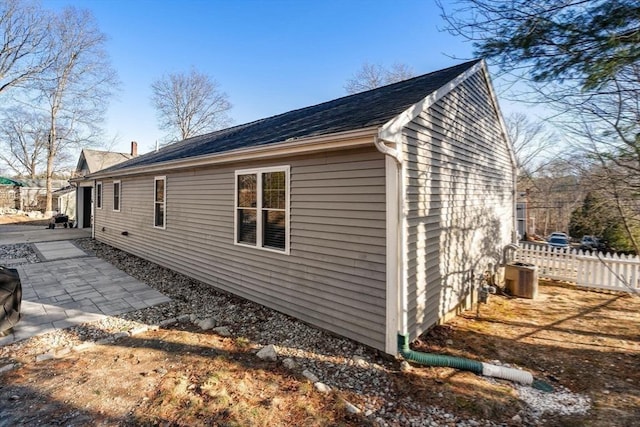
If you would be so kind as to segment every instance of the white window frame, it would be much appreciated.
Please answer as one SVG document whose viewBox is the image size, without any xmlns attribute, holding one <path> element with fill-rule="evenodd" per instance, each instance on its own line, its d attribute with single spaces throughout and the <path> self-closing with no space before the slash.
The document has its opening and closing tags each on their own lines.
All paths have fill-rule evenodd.
<svg viewBox="0 0 640 427">
<path fill-rule="evenodd" d="M 234 180 L 234 207 L 233 211 L 234 225 L 234 235 L 233 239 L 235 245 L 271 252 L 288 255 L 290 254 L 290 165 L 245 169 L 235 171 Z M 262 202 L 262 174 L 271 172 L 284 172 L 286 189 L 285 194 L 285 246 L 284 250 L 273 248 L 263 246 L 263 239 Z M 256 244 L 254 245 L 238 241 L 238 175 L 248 175 L 250 174 L 256 174 L 256 188 L 257 192 L 256 199 Z"/>
<path fill-rule="evenodd" d="M 154 176 L 153 196 L 154 200 L 153 207 L 153 224 L 154 228 L 162 229 L 166 229 L 167 216 L 167 212 L 166 208 L 167 204 L 167 196 L 166 198 L 167 190 L 167 183 L 166 176 Z M 156 199 L 157 194 L 156 190 L 156 186 L 158 181 L 164 181 L 163 190 L 163 202 L 162 200 L 163 208 L 163 225 L 156 225 L 156 206 L 160 203 Z"/>
<path fill-rule="evenodd" d="M 96 209 L 103 209 L 104 200 L 103 199 L 103 185 L 102 181 L 98 181 L 97 180 L 95 190 L 96 188 Z M 100 203 L 97 202 L 99 201 Z"/>
<path fill-rule="evenodd" d="M 122 203 L 122 187 L 121 180 L 114 180 L 113 183 L 112 205 L 114 213 L 115 212 L 119 212 L 121 211 Z M 115 187 L 117 183 L 118 185 L 118 207 L 116 210 L 115 205 L 115 200 L 116 196 Z"/>
</svg>

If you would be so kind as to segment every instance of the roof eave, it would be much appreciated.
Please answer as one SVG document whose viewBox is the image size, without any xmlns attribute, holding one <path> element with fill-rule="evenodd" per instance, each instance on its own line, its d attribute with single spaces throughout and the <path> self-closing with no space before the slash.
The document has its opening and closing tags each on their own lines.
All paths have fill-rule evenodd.
<svg viewBox="0 0 640 427">
<path fill-rule="evenodd" d="M 257 159 L 265 160 L 283 156 L 299 155 L 328 150 L 354 148 L 369 145 L 373 146 L 374 137 L 379 130 L 379 126 L 372 126 L 360 129 L 303 138 L 255 147 L 246 148 L 163 162 L 108 171 L 99 171 L 77 180 L 97 179 L 164 172 L 168 170 L 187 169 Z"/>
</svg>

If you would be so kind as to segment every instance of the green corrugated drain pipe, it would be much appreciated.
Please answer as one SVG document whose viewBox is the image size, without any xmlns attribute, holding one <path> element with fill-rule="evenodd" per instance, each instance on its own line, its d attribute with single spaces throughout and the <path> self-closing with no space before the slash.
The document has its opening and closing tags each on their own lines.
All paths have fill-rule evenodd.
<svg viewBox="0 0 640 427">
<path fill-rule="evenodd" d="M 398 334 L 398 350 L 404 359 L 428 366 L 449 367 L 473 372 L 481 375 L 504 379 L 528 385 L 543 391 L 551 391 L 554 389 L 550 385 L 538 380 L 534 380 L 531 373 L 517 369 L 509 368 L 458 357 L 419 352 L 414 351 L 410 349 L 408 335 Z"/>
</svg>

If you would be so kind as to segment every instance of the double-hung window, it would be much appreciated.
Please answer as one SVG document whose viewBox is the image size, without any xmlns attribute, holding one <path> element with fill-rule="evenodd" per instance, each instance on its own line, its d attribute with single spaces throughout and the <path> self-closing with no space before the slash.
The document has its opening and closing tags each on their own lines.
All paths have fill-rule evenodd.
<svg viewBox="0 0 640 427">
<path fill-rule="evenodd" d="M 265 249 L 289 253 L 289 166 L 241 170 L 235 172 L 236 184 L 235 219 L 235 243 Z"/>
<path fill-rule="evenodd" d="M 166 222 L 166 177 L 162 176 L 163 177 L 155 177 L 154 182 L 154 227 L 159 228 L 165 228 Z"/>
<path fill-rule="evenodd" d="M 121 199 L 121 181 L 118 180 L 113 182 L 113 210 L 118 212 L 120 211 Z"/>
<path fill-rule="evenodd" d="M 95 200 L 96 208 L 98 209 L 102 209 L 102 192 L 103 187 L 102 182 L 98 182 L 96 183 L 95 192 L 96 192 L 95 196 Z"/>
</svg>

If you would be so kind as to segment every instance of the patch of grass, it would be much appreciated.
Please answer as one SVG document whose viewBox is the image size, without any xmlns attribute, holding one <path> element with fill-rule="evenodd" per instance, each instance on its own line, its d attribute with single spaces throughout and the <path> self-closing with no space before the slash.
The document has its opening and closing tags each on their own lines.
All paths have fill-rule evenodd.
<svg viewBox="0 0 640 427">
<path fill-rule="evenodd" d="M 251 342 L 248 338 L 244 337 L 237 337 L 235 340 L 235 345 L 240 349 L 246 349 L 250 347 L 251 343 Z"/>
</svg>

